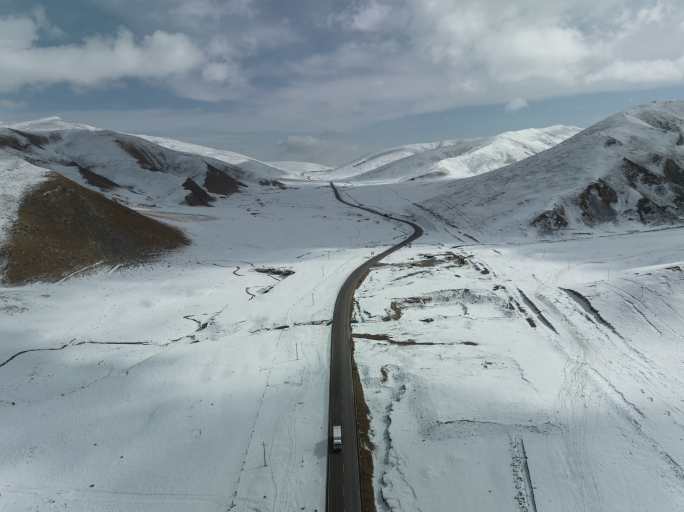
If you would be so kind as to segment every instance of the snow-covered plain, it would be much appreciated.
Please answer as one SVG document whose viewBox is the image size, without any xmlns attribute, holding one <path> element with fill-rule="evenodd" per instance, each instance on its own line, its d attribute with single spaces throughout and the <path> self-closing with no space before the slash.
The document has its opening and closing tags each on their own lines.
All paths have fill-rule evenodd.
<svg viewBox="0 0 684 512">
<path fill-rule="evenodd" d="M 245 192 L 219 202 L 215 208 L 199 210 L 180 206 L 146 212 L 180 227 L 193 239 L 193 246 L 154 265 L 127 269 L 100 269 L 95 273 L 61 282 L 0 289 L 0 441 L 0 510 L 124 510 L 129 511 L 324 510 L 329 329 L 334 297 L 345 276 L 373 252 L 402 234 L 391 226 L 336 203 L 328 186 L 305 185 L 299 190 Z M 288 277 L 258 273 L 257 268 L 288 268 L 296 272 Z"/>
<path fill-rule="evenodd" d="M 684 509 L 684 418 L 681 344 L 684 321 L 681 314 L 684 280 L 681 268 L 684 231 L 679 230 L 526 245 L 418 246 L 394 254 L 385 265 L 372 272 L 357 294 L 356 355 L 372 417 L 376 487 L 378 510 L 450 510 L 455 502 L 464 510 L 643 511 L 672 511 Z"/>
</svg>

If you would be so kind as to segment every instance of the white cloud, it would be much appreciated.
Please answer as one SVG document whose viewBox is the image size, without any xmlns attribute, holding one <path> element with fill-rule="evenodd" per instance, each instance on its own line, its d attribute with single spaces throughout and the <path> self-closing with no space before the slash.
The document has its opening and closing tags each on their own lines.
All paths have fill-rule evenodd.
<svg viewBox="0 0 684 512">
<path fill-rule="evenodd" d="M 374 31 L 381 27 L 385 23 L 392 12 L 391 6 L 372 1 L 355 12 L 349 21 L 352 29 L 360 31 Z"/>
<path fill-rule="evenodd" d="M 286 118 L 280 106 L 285 101 L 293 119 L 312 111 L 340 125 L 350 125 L 408 114 L 468 105 L 507 103 L 513 98 L 541 99 L 546 97 L 609 90 L 651 87 L 684 82 L 684 12 L 675 0 L 501 0 L 361 0 L 331 16 L 332 25 L 349 36 L 332 51 L 306 56 L 288 65 L 295 78 L 288 86 L 272 95 L 268 107 L 270 114 Z"/>
<path fill-rule="evenodd" d="M 523 98 L 515 98 L 508 102 L 505 106 L 505 110 L 509 112 L 515 112 L 526 108 L 530 105 L 527 100 Z"/>
<path fill-rule="evenodd" d="M 627 84 L 670 83 L 681 82 L 684 78 L 684 59 L 679 59 L 675 61 L 659 59 L 648 61 L 625 61 L 619 60 L 612 63 L 596 72 L 591 74 L 586 77 L 587 83 L 591 84 L 597 82 L 601 83 L 607 82 Z"/>
<path fill-rule="evenodd" d="M 91 86 L 114 80 L 126 78 L 163 78 L 187 72 L 205 63 L 205 56 L 186 35 L 156 31 L 137 41 L 130 31 L 122 29 L 113 37 L 92 37 L 79 44 L 52 46 L 36 46 L 40 30 L 47 22 L 44 18 L 26 17 L 0 18 L 0 90 L 14 90 L 26 85 L 37 85 L 65 83 L 81 86 Z"/>
<path fill-rule="evenodd" d="M 234 100 L 233 112 L 241 126 L 277 128 L 286 131 L 319 131 L 326 127 L 343 128 L 399 116 L 467 105 L 495 104 L 515 106 L 511 99 L 524 98 L 531 102 L 546 97 L 607 90 L 653 87 L 684 82 L 684 11 L 677 0 L 381 0 L 347 0 L 343 2 L 300 2 L 282 3 L 247 0 L 148 0 L 141 11 L 138 0 L 91 0 L 131 26 L 131 31 L 89 39 L 73 44 L 54 44 L 59 32 L 42 12 L 0 19 L 0 91 L 13 91 L 28 85 L 66 83 L 82 87 L 95 86 L 126 78 L 139 78 L 165 84 L 179 96 L 206 101 Z M 343 5 L 332 13 L 326 5 Z"/>
</svg>

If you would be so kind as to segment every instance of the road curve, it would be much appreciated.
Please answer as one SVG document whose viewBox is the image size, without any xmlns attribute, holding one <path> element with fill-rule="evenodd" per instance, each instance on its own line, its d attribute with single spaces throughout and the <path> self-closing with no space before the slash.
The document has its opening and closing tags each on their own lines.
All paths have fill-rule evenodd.
<svg viewBox="0 0 684 512">
<path fill-rule="evenodd" d="M 354 400 L 354 387 L 352 371 L 352 351 L 351 322 L 354 294 L 372 267 L 390 254 L 411 243 L 423 235 L 423 229 L 416 224 L 367 207 L 351 203 L 343 199 L 332 181 L 330 185 L 337 200 L 347 205 L 413 227 L 413 233 L 409 237 L 363 263 L 346 279 L 338 294 L 334 308 L 331 338 L 331 347 L 328 438 L 332 438 L 332 425 L 341 425 L 343 432 L 343 449 L 338 452 L 332 452 L 332 442 L 328 442 L 326 496 L 326 512 L 361 512 L 361 497 L 356 412 Z"/>
</svg>

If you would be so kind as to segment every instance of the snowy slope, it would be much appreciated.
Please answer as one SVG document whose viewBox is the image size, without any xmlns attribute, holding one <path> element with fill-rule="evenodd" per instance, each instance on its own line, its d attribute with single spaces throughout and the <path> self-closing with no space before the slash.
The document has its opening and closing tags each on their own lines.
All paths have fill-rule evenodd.
<svg viewBox="0 0 684 512">
<path fill-rule="evenodd" d="M 142 135 L 136 135 L 139 137 L 154 143 L 162 147 L 185 153 L 203 156 L 230 164 L 257 175 L 262 178 L 279 178 L 284 176 L 285 172 L 280 168 L 271 164 L 260 161 L 242 154 L 226 150 L 222 150 L 166 138 L 157 137 Z"/>
<path fill-rule="evenodd" d="M 530 225 L 542 234 L 568 230 L 640 228 L 645 224 L 654 225 L 670 224 L 678 222 L 684 200 L 684 102 L 661 102 L 639 107 L 610 117 L 549 150 L 507 167 L 484 175 L 448 184 L 439 196 L 422 203 L 424 207 L 451 221 L 465 222 L 490 236 L 500 233 L 515 233 L 520 236 L 528 236 Z"/>
<path fill-rule="evenodd" d="M 456 502 L 462 510 L 528 512 L 537 510 L 601 512 L 675 511 L 684 509 L 684 460 L 681 361 L 681 345 L 684 322 L 680 314 L 684 292 L 682 265 L 683 229 L 598 238 L 523 245 L 496 244 L 455 249 L 420 244 L 392 255 L 385 265 L 376 267 L 356 294 L 358 306 L 354 328 L 356 358 L 370 410 L 377 510 L 451 510 Z"/>
<path fill-rule="evenodd" d="M 356 183 L 393 183 L 408 180 L 444 178 L 462 178 L 480 174 L 519 161 L 556 145 L 578 132 L 578 128 L 562 126 L 553 126 L 545 129 L 530 129 L 503 133 L 493 137 L 473 139 L 455 140 L 405 146 L 380 153 L 335 170 L 325 177 L 329 179 L 349 181 Z"/>
<path fill-rule="evenodd" d="M 284 174 L 281 169 L 236 152 L 216 149 L 166 138 L 134 134 L 135 136 L 153 143 L 165 148 L 180 152 L 203 156 L 237 166 L 244 170 L 253 172 L 263 178 L 277 178 Z M 98 128 L 85 124 L 68 122 L 59 117 L 55 116 L 46 118 L 24 122 L 6 124 L 0 123 L 0 127 L 9 128 L 21 131 L 34 132 L 48 132 L 68 130 L 102 131 Z"/>
<path fill-rule="evenodd" d="M 11 156 L 0 151 L 0 200 L 0 249 L 7 238 L 8 232 L 16 218 L 21 200 L 25 193 L 33 187 L 46 179 L 48 172 L 44 169 L 32 165 L 20 159 Z"/>
</svg>

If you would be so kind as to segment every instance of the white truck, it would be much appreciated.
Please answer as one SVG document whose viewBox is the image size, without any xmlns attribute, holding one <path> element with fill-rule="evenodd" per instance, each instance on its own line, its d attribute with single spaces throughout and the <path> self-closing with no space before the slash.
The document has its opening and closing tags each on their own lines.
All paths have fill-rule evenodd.
<svg viewBox="0 0 684 512">
<path fill-rule="evenodd" d="M 332 445 L 333 451 L 341 451 L 342 447 L 342 427 L 339 425 L 334 425 L 332 431 Z"/>
</svg>

